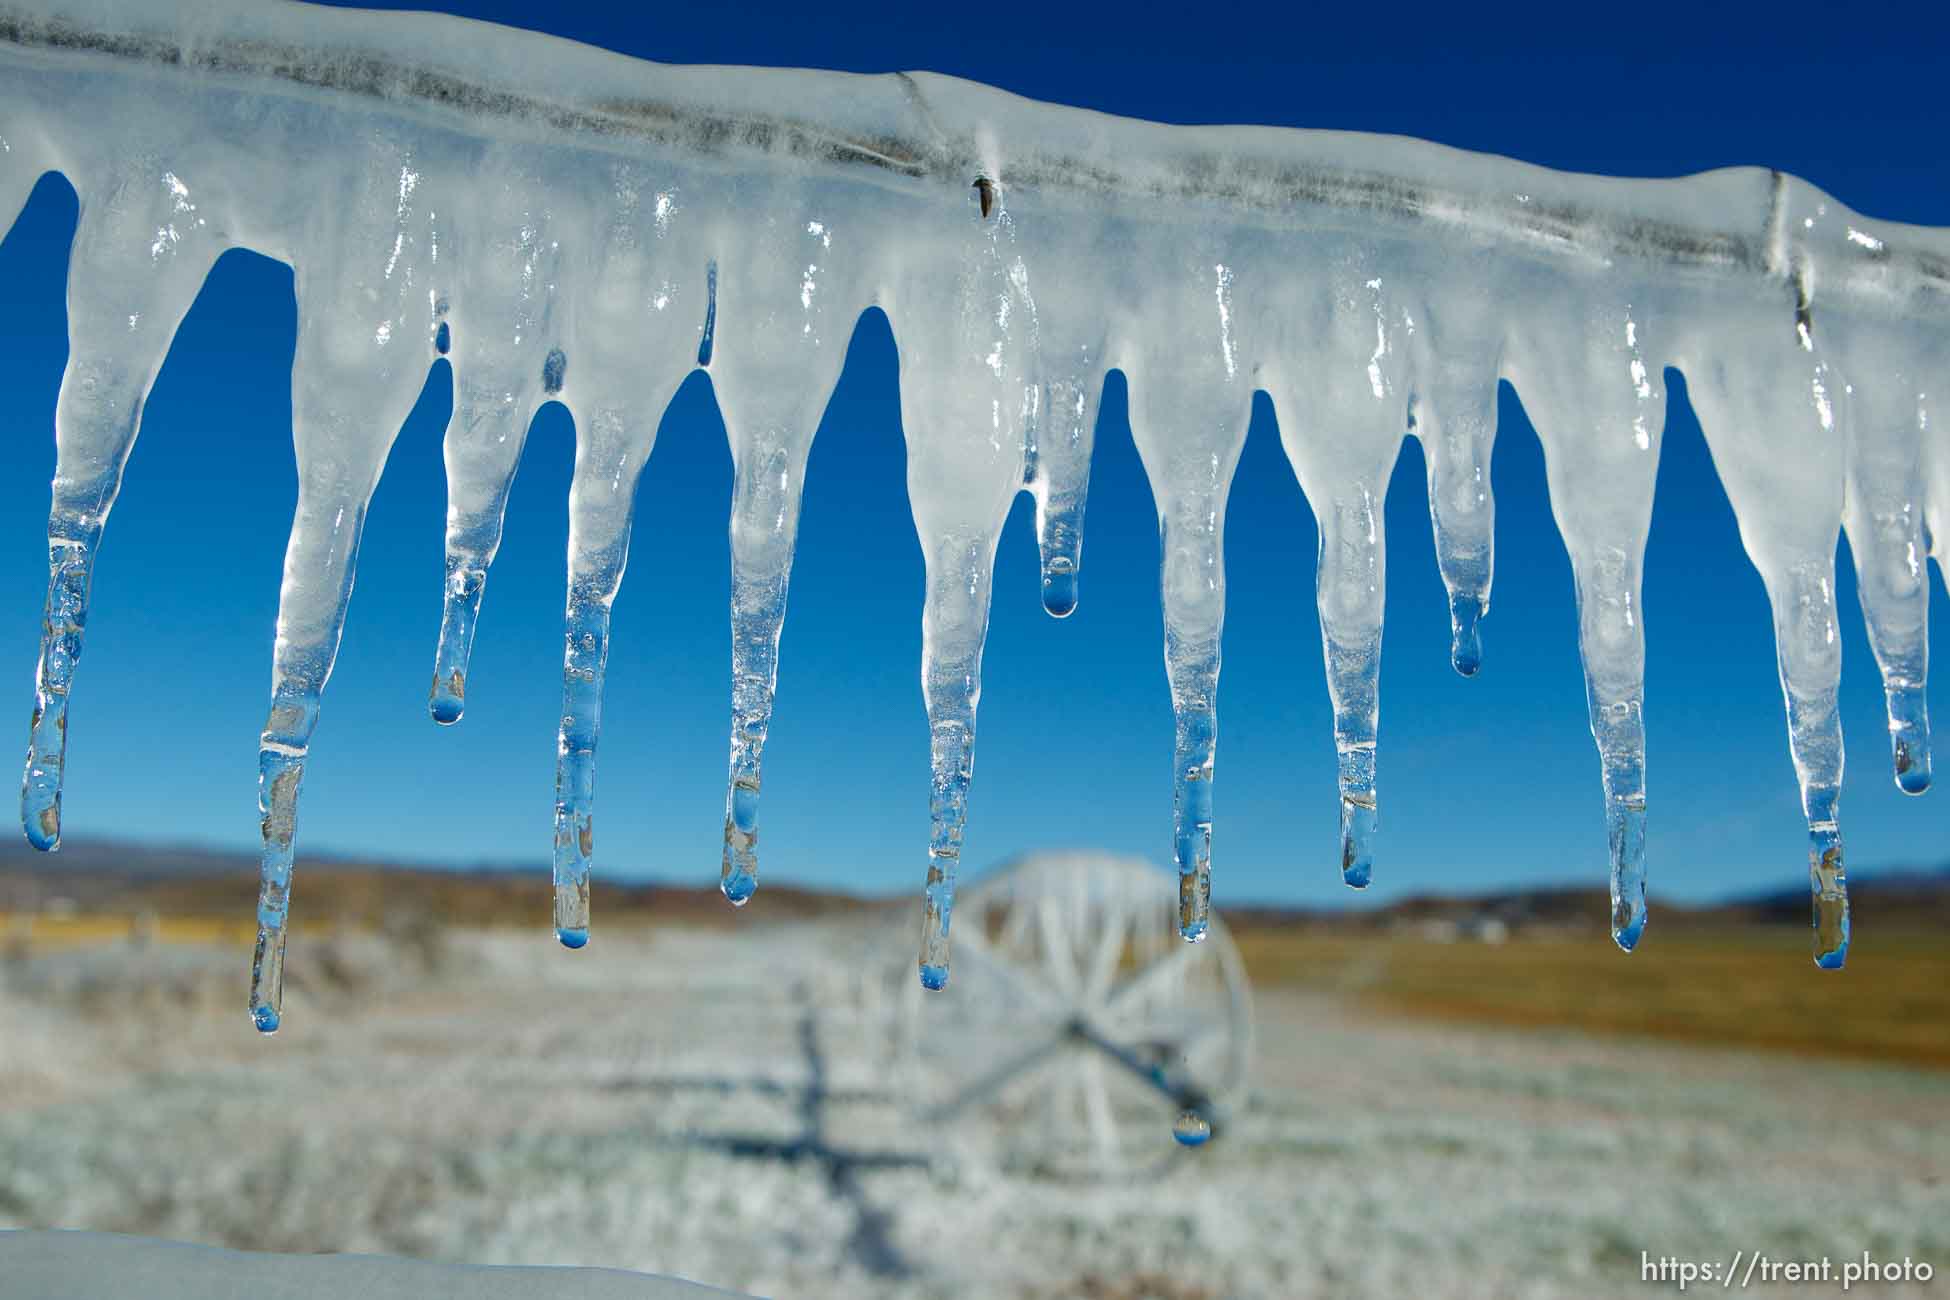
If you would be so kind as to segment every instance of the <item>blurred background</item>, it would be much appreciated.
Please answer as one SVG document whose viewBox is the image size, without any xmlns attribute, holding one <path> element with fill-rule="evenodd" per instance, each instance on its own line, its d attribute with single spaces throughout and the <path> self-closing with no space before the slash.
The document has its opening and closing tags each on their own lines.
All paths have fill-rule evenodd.
<svg viewBox="0 0 1950 1300">
<path fill-rule="evenodd" d="M 1945 795 L 1905 799 L 1889 780 L 1881 699 L 1842 543 L 1843 719 L 1856 745 L 1842 804 L 1858 936 L 1845 973 L 1821 976 L 1808 960 L 1805 847 L 1764 598 L 1675 374 L 1646 570 L 1652 929 L 1630 959 L 1605 938 L 1605 837 L 1565 560 L 1520 394 L 1503 387 L 1495 462 L 1498 578 L 1480 677 L 1454 676 L 1417 445 L 1405 445 L 1389 494 L 1390 576 L 1376 885 L 1357 898 L 1339 884 L 1331 725 L 1312 598 L 1314 527 L 1261 397 L 1232 494 L 1214 892 L 1230 929 L 1193 961 L 1151 942 L 1169 835 L 1170 717 L 1162 670 L 1154 515 L 1113 372 L 1098 425 L 1079 612 L 1060 625 L 1043 615 L 1026 500 L 1000 549 L 966 861 L 987 866 L 979 957 L 924 1018 L 912 995 L 913 906 L 925 866 L 927 739 L 917 680 L 922 564 L 906 508 L 893 329 L 866 314 L 813 450 L 766 777 L 765 885 L 742 914 L 716 899 L 726 736 L 729 458 L 707 375 L 693 375 L 670 409 L 639 495 L 637 541 L 614 619 L 599 813 L 597 943 L 571 958 L 548 937 L 548 860 L 572 418 L 553 404 L 535 422 L 491 578 L 461 727 L 436 730 L 424 710 L 439 608 L 449 370 L 436 364 L 373 502 L 357 593 L 305 783 L 288 1029 L 258 1042 L 241 1011 L 253 921 L 256 770 L 284 536 L 295 498 L 287 382 L 295 328 L 289 269 L 240 250 L 218 263 L 155 387 L 101 555 L 74 702 L 62 853 L 0 850 L 0 1226 L 81 1226 L 243 1246 L 640 1267 L 776 1296 L 1208 1297 L 1367 1294 L 1599 1294 L 1639 1289 L 1641 1255 L 1913 1256 L 1950 1266 L 1950 888 Z M 1659 177 L 1746 163 L 1794 171 L 1877 219 L 1949 224 L 1941 18 L 1846 26 L 1712 11 L 1401 13 L 1262 14 L 1145 8 L 756 6 L 743 14 L 565 4 L 436 6 L 663 60 L 953 72 L 1036 97 L 1157 119 L 1388 130 L 1576 170 Z M 46 573 L 43 542 L 74 192 L 50 175 L 0 245 L 0 663 L 14 663 L 24 726 Z M 1209 1145 L 1182 1150 L 1170 1130 L 1188 1098 L 1219 1122 Z"/>
</svg>

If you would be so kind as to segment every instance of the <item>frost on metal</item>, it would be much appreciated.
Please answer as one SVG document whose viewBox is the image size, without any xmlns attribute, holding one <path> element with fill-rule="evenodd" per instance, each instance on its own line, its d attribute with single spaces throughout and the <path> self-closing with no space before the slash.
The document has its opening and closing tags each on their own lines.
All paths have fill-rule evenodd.
<svg viewBox="0 0 1950 1300">
<path fill-rule="evenodd" d="M 1930 782 L 1924 697 L 1927 558 L 1950 491 L 1933 395 L 1945 370 L 1950 235 L 1867 220 L 1799 179 L 1755 168 L 1657 182 L 1576 176 L 1397 138 L 1273 129 L 1168 127 L 1035 103 L 950 77 L 660 66 L 474 22 L 226 1 L 186 5 L 43 0 L 0 9 L 0 215 L 10 220 L 40 174 L 59 169 L 82 200 L 69 289 L 71 353 L 57 412 L 47 618 L 22 806 L 30 840 L 57 845 L 66 702 L 81 644 L 91 566 L 153 377 L 217 254 L 243 245 L 293 265 L 301 320 L 292 391 L 301 492 L 287 552 L 260 779 L 265 853 L 253 1017 L 276 1028 L 299 785 L 351 593 L 363 513 L 392 440 L 438 352 L 454 364 L 444 613 L 429 707 L 443 724 L 462 717 L 470 645 L 523 437 L 538 403 L 559 397 L 577 421 L 555 836 L 556 928 L 572 948 L 588 940 L 595 759 L 611 605 L 625 564 L 634 489 L 667 402 L 690 370 L 708 364 L 732 443 L 732 708 L 722 883 L 734 903 L 756 888 L 758 796 L 807 450 L 859 314 L 883 306 L 898 339 L 909 489 L 927 571 L 922 679 L 933 748 L 922 981 L 946 982 L 996 537 L 1018 491 L 1036 499 L 1044 605 L 1059 618 L 1075 606 L 1096 399 L 1107 367 L 1129 375 L 1131 424 L 1159 506 L 1166 665 L 1176 718 L 1174 830 L 1183 935 L 1204 934 L 1209 898 L 1226 499 L 1256 389 L 1273 397 L 1287 453 L 1321 527 L 1318 597 L 1334 711 L 1346 882 L 1365 885 L 1374 864 L 1384 491 L 1404 435 L 1421 440 L 1459 672 L 1476 671 L 1491 579 L 1490 459 L 1498 378 L 1516 385 L 1545 442 L 1552 507 L 1574 566 L 1592 728 L 1601 757 L 1618 943 L 1631 948 L 1644 925 L 1643 635 L 1639 589 L 1670 366 L 1682 371 L 1773 608 L 1791 744 L 1810 830 L 1818 961 L 1839 966 L 1849 933 L 1836 801 L 1842 772 L 1832 571 L 1838 528 L 1847 527 L 1888 703 L 1896 780 L 1914 793 Z"/>
</svg>

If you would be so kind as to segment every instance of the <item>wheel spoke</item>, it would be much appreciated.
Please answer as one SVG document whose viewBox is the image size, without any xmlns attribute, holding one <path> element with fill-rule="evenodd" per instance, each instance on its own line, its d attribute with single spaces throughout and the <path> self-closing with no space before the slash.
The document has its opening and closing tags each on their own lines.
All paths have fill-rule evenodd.
<svg viewBox="0 0 1950 1300">
<path fill-rule="evenodd" d="M 1043 1092 L 1044 1128 L 1043 1146 L 1046 1151 L 1060 1151 L 1068 1148 L 1075 1134 L 1076 1104 L 1076 1067 L 1079 1063 L 1072 1056 L 1066 1063 L 1067 1067 L 1056 1072 Z"/>
<path fill-rule="evenodd" d="M 1148 1063 L 1128 1048 L 1108 1038 L 1092 1026 L 1080 1025 L 1075 1030 L 1077 1036 L 1112 1061 L 1180 1106 L 1205 1104 L 1209 1099 L 1183 1072 L 1173 1070 L 1163 1063 Z"/>
<path fill-rule="evenodd" d="M 1037 920 L 1048 969 L 1055 983 L 1064 994 L 1073 998 L 1077 992 L 1077 965 L 1071 942 L 1071 935 L 1060 910 L 1061 902 L 1056 896 L 1047 896 L 1037 901 Z"/>
<path fill-rule="evenodd" d="M 1071 1040 L 1066 1032 L 1056 1032 L 1041 1040 L 990 1070 L 963 1088 L 950 1100 L 930 1109 L 926 1118 L 936 1121 L 951 1119 L 973 1106 L 992 1099 L 999 1094 L 1015 1079 L 1033 1074 L 1063 1052 Z"/>
<path fill-rule="evenodd" d="M 1112 1014 L 1141 1001 L 1151 992 L 1165 992 L 1174 978 L 1181 976 L 1206 955 L 1205 946 L 1181 943 L 1171 953 L 1135 974 L 1109 992 L 1102 1004 L 1103 1011 Z"/>
<path fill-rule="evenodd" d="M 1107 897 L 1098 929 L 1098 939 L 1084 987 L 1083 998 L 1085 1005 L 1096 1005 L 1104 999 L 1117 972 L 1133 919 L 1132 910 Z"/>
<path fill-rule="evenodd" d="M 1092 1055 L 1080 1062 L 1087 1120 L 1093 1148 L 1101 1165 L 1108 1167 L 1114 1162 L 1117 1152 L 1117 1135 L 1101 1059 Z"/>
<path fill-rule="evenodd" d="M 971 927 L 968 931 L 956 933 L 957 956 L 967 964 L 979 966 L 1025 1004 L 1036 1008 L 1051 1019 L 1067 1018 L 1069 1010 L 1065 1002 L 1020 972 L 1005 956 L 992 950 L 980 927 Z"/>
</svg>

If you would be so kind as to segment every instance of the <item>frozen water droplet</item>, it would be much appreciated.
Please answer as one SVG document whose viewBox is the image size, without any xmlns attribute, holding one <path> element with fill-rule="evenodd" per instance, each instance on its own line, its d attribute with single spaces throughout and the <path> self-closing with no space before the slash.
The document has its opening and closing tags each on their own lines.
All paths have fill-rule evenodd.
<svg viewBox="0 0 1950 1300">
<path fill-rule="evenodd" d="M 1212 1131 L 1209 1120 L 1195 1109 L 1187 1108 L 1179 1113 L 1173 1125 L 1173 1137 L 1180 1145 L 1190 1148 L 1201 1147 L 1211 1139 Z"/>
<path fill-rule="evenodd" d="M 578 950 L 584 948 L 589 941 L 589 930 L 585 927 L 557 928 L 557 939 L 563 947 L 572 950 Z"/>
<path fill-rule="evenodd" d="M 1372 803 L 1365 803 L 1343 797 L 1341 811 L 1341 866 L 1344 882 L 1349 888 L 1364 889 L 1371 883 L 1373 864 L 1373 837 L 1378 827 L 1378 811 Z"/>
<path fill-rule="evenodd" d="M 923 962 L 920 966 L 920 980 L 923 988 L 932 991 L 939 991 L 946 988 L 949 978 L 949 969 L 946 964 L 936 965 Z"/>
<path fill-rule="evenodd" d="M 436 675 L 432 689 L 429 703 L 430 715 L 437 724 L 447 726 L 457 723 L 463 715 L 464 707 L 465 681 L 463 673 L 458 669 L 452 669 L 444 679 Z"/>
<path fill-rule="evenodd" d="M 443 356 L 447 355 L 451 349 L 451 330 L 448 322 L 443 321 L 438 325 L 434 338 L 434 346 L 437 353 Z"/>
<path fill-rule="evenodd" d="M 1079 596 L 1079 577 L 1073 562 L 1065 555 L 1052 560 L 1044 569 L 1042 584 L 1042 603 L 1047 613 L 1056 618 L 1067 618 L 1077 607 Z"/>
<path fill-rule="evenodd" d="M 280 1027 L 280 1016 L 278 1011 L 267 1005 L 259 1005 L 252 1008 L 251 1014 L 254 1027 L 262 1034 L 267 1035 L 275 1034 Z"/>
<path fill-rule="evenodd" d="M 542 371 L 542 384 L 544 393 L 551 396 L 559 394 L 565 384 L 567 360 L 564 352 L 560 347 L 551 349 L 545 358 Z"/>
</svg>

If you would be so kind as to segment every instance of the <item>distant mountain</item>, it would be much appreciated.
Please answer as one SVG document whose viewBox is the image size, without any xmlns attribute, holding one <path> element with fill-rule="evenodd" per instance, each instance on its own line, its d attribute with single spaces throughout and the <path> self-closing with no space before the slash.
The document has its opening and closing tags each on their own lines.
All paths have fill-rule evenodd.
<svg viewBox="0 0 1950 1300">
<path fill-rule="evenodd" d="M 1604 888 L 1548 887 L 1470 895 L 1416 895 L 1380 908 L 1362 909 L 1285 907 L 1260 905 L 1222 909 L 1233 930 L 1247 930 L 1257 926 L 1330 925 L 1338 929 L 1391 929 L 1415 925 L 1462 927 L 1466 931 L 1494 921 L 1507 929 L 1601 930 L 1609 919 L 1609 896 Z M 1937 867 L 1863 871 L 1850 877 L 1852 916 L 1858 921 L 1890 916 L 1907 925 L 1950 927 L 1950 864 Z M 1742 895 L 1703 905 L 1682 905 L 1659 901 L 1655 889 L 1650 908 L 1653 924 L 1663 931 L 1724 926 L 1728 923 L 1809 925 L 1810 895 L 1805 885 Z"/>
<path fill-rule="evenodd" d="M 0 847 L 0 910 L 41 910 L 58 898 L 83 911 L 153 912 L 159 915 L 252 915 L 256 904 L 259 865 L 254 855 L 231 851 L 84 840 L 65 843 L 56 854 L 42 854 L 21 840 Z M 454 924 L 526 924 L 548 916 L 553 897 L 548 864 L 491 864 L 455 869 L 363 859 L 299 855 L 293 902 L 298 916 L 376 924 L 420 911 Z M 690 885 L 600 880 L 603 915 L 623 919 L 673 918 L 728 923 L 734 913 L 711 881 Z M 761 891 L 757 914 L 775 920 L 816 916 L 875 904 L 855 896 L 770 882 Z"/>
<path fill-rule="evenodd" d="M 163 914 L 251 913 L 255 905 L 258 865 L 254 855 L 240 852 L 86 839 L 68 843 L 56 854 L 40 854 L 19 839 L 0 844 L 0 910 L 37 909 L 60 897 L 85 910 L 154 911 Z M 454 869 L 347 857 L 300 855 L 295 890 L 298 914 L 374 921 L 419 907 L 455 923 L 524 923 L 551 907 L 547 862 L 484 864 Z M 1492 923 L 1508 930 L 1600 930 L 1608 920 L 1608 897 L 1602 888 L 1550 887 L 1469 895 L 1419 895 L 1373 909 L 1244 905 L 1220 909 L 1233 929 L 1320 925 L 1342 930 L 1447 927 L 1471 931 Z M 1888 916 L 1910 925 L 1950 925 L 1950 865 L 1860 871 L 1850 881 L 1854 913 L 1859 922 Z M 734 914 L 707 878 L 686 885 L 604 879 L 598 881 L 605 915 L 672 917 L 728 923 Z M 1653 922 L 1663 930 L 1734 923 L 1808 925 L 1810 903 L 1804 886 L 1744 895 L 1701 907 L 1652 902 Z M 901 904 L 906 897 L 872 898 L 768 882 L 760 893 L 759 915 L 782 919 Z"/>
</svg>

